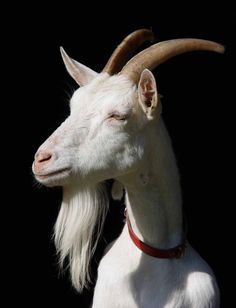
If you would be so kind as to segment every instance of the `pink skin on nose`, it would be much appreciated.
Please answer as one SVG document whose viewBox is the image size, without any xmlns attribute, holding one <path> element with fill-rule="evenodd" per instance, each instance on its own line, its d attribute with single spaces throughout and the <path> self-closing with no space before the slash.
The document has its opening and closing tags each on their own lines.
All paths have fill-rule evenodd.
<svg viewBox="0 0 236 308">
<path fill-rule="evenodd" d="M 34 173 L 36 174 L 40 174 L 42 170 L 43 167 L 50 162 L 52 158 L 52 154 L 50 152 L 44 151 L 40 151 L 36 153 L 34 163 Z"/>
</svg>

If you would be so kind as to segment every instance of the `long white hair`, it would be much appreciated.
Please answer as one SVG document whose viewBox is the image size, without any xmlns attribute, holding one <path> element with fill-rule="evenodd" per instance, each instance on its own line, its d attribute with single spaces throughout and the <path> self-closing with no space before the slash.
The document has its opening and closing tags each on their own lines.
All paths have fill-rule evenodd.
<svg viewBox="0 0 236 308">
<path fill-rule="evenodd" d="M 104 222 L 108 207 L 108 196 L 107 198 L 105 183 L 87 187 L 80 187 L 76 186 L 72 187 L 67 187 L 63 189 L 63 199 L 58 217 L 55 226 L 54 232 L 56 248 L 60 258 L 60 265 L 63 266 L 64 260 L 68 255 L 72 284 L 79 292 L 81 292 L 83 288 L 88 286 L 91 281 L 90 266 L 90 260 L 94 253 Z"/>
</svg>

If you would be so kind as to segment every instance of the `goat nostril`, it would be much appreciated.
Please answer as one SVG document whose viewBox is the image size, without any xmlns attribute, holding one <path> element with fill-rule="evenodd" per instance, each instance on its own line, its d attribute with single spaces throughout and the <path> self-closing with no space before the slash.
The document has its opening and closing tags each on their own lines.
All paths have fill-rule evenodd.
<svg viewBox="0 0 236 308">
<path fill-rule="evenodd" d="M 39 162 L 44 162 L 50 160 L 52 156 L 50 155 L 48 155 L 48 156 L 40 159 Z"/>
<path fill-rule="evenodd" d="M 52 154 L 48 152 L 41 152 L 37 154 L 36 157 L 36 162 L 39 163 L 43 163 L 48 161 L 52 158 Z"/>
</svg>

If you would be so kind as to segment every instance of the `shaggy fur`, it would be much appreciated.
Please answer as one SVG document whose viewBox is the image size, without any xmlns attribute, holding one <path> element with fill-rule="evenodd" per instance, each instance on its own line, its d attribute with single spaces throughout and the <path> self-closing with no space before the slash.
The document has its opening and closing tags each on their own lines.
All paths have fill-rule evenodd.
<svg viewBox="0 0 236 308">
<path fill-rule="evenodd" d="M 60 256 L 60 264 L 62 266 L 65 259 L 68 255 L 72 282 L 77 291 L 82 291 L 83 287 L 88 287 L 88 284 L 91 280 L 89 269 L 90 261 L 96 247 L 103 225 L 107 210 L 108 202 L 104 185 L 100 184 L 90 187 L 68 187 L 64 188 L 63 199 L 55 227 L 55 241 L 57 250 Z"/>
</svg>

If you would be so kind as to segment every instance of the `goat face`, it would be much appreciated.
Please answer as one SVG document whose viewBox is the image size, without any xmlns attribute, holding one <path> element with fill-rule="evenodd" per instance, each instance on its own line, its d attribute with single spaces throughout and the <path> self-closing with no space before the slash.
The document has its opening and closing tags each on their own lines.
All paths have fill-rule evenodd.
<svg viewBox="0 0 236 308">
<path fill-rule="evenodd" d="M 150 137 L 146 128 L 151 126 L 144 124 L 156 122 L 152 120 L 160 117 L 161 105 L 158 99 L 155 80 L 151 72 L 147 68 L 152 69 L 175 55 L 196 50 L 206 50 L 224 53 L 224 47 L 216 42 L 196 39 L 180 39 L 160 42 L 146 49 L 135 56 L 125 65 L 119 75 L 110 76 L 110 73 L 117 71 L 119 66 L 113 65 L 116 58 L 122 57 L 127 53 L 121 52 L 122 48 L 126 48 L 130 42 L 133 48 L 153 36 L 148 29 L 136 31 L 125 39 L 111 57 L 103 73 L 99 74 L 72 59 L 61 49 L 63 59 L 69 73 L 81 87 L 74 94 L 71 100 L 71 114 L 62 124 L 37 151 L 33 165 L 33 171 L 37 180 L 46 185 L 66 185 L 68 182 L 82 180 L 96 183 L 105 179 L 119 176 L 132 171 L 142 160 L 145 150 L 145 145 Z"/>
<path fill-rule="evenodd" d="M 154 116 L 154 110 L 157 104 L 157 96 L 154 77 L 150 71 L 145 70 L 141 76 L 138 88 L 132 82 L 122 75 L 118 75 L 110 76 L 106 73 L 100 74 L 87 84 L 79 88 L 74 94 L 71 99 L 70 106 L 71 114 L 61 125 L 40 147 L 35 156 L 35 160 L 33 164 L 33 171 L 37 180 L 41 183 L 48 186 L 63 186 L 73 182 L 83 181 L 81 183 L 96 183 L 109 178 L 114 178 L 128 172 L 132 171 L 142 159 L 144 154 L 145 141 L 143 128 Z"/>
</svg>

